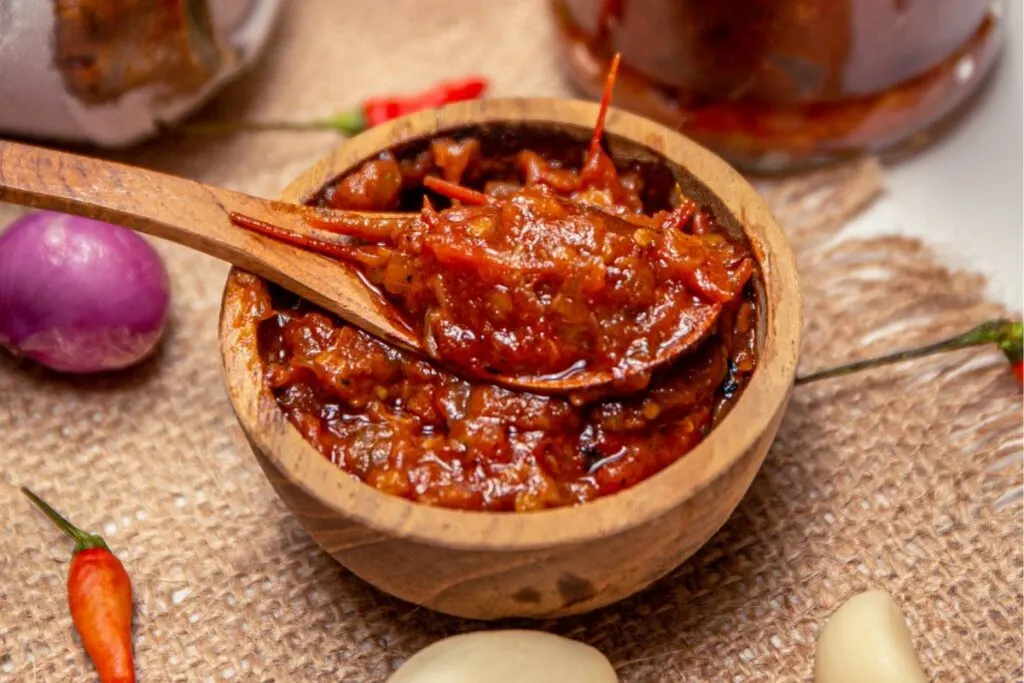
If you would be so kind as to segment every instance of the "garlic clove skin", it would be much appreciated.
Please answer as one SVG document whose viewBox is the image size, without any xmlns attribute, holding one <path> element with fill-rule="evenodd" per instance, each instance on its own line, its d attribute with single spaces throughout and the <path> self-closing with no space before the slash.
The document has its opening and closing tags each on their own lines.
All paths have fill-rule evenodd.
<svg viewBox="0 0 1024 683">
<path fill-rule="evenodd" d="M 607 658 L 593 647 L 559 636 L 539 631 L 519 630 L 500 630 L 476 632 L 454 636 L 435 642 L 412 656 L 388 679 L 387 683 L 618 683 L 618 677 Z"/>
<path fill-rule="evenodd" d="M 928 683 L 913 647 L 912 638 L 902 611 L 897 604 L 884 590 L 872 590 L 853 597 L 840 606 L 829 619 L 818 640 L 814 676 L 815 683 Z"/>
</svg>

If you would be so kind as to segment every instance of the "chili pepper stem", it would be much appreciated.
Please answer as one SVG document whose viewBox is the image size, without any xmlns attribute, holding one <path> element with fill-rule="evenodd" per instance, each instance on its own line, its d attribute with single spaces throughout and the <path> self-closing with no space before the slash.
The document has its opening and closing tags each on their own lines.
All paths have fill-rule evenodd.
<svg viewBox="0 0 1024 683">
<path fill-rule="evenodd" d="M 94 548 L 109 550 L 104 540 L 99 536 L 85 532 L 72 524 L 52 507 L 26 487 L 20 487 L 23 494 L 49 518 L 59 528 L 75 541 L 75 553 Z"/>
<path fill-rule="evenodd" d="M 362 115 L 357 112 L 355 114 L 345 113 L 331 118 L 306 121 L 247 121 L 190 123 L 171 130 L 186 134 L 209 135 L 231 134 L 245 132 L 273 132 L 292 131 L 296 132 L 335 131 L 348 135 L 352 135 L 362 130 L 356 118 Z"/>
<path fill-rule="evenodd" d="M 615 53 L 610 64 L 599 106 L 599 112 L 587 153 L 587 160 L 590 161 L 598 155 L 603 137 L 606 117 L 613 97 L 614 87 L 621 58 L 621 53 Z"/>
<path fill-rule="evenodd" d="M 366 130 L 369 126 L 366 115 L 361 107 L 357 107 L 328 118 L 313 122 L 316 124 L 342 133 L 350 136 Z"/>
<path fill-rule="evenodd" d="M 824 379 L 848 375 L 861 371 L 949 351 L 988 344 L 996 344 L 1012 364 L 1020 363 L 1024 344 L 1024 327 L 1021 323 L 1003 319 L 996 319 L 985 322 L 966 332 L 938 342 L 915 348 L 843 365 L 809 374 L 796 379 L 795 384 L 800 385 Z"/>
</svg>

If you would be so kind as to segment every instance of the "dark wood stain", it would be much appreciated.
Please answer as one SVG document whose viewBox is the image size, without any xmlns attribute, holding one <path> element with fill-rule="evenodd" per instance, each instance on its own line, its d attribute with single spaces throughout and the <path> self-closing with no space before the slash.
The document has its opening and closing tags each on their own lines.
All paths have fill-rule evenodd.
<svg viewBox="0 0 1024 683">
<path fill-rule="evenodd" d="M 532 588 L 523 588 L 518 591 L 512 596 L 515 601 L 523 603 L 536 604 L 541 602 L 541 596 L 540 592 Z"/>
<path fill-rule="evenodd" d="M 557 581 L 557 587 L 560 594 L 563 599 L 563 607 L 566 607 L 583 602 L 594 597 L 597 592 L 593 584 L 587 580 L 572 574 L 562 574 Z"/>
</svg>

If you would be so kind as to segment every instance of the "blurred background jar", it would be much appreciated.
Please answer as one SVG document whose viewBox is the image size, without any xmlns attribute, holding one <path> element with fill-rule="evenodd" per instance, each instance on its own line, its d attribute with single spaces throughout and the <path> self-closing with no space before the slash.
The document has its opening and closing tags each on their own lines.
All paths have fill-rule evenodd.
<svg viewBox="0 0 1024 683">
<path fill-rule="evenodd" d="M 191 114 L 254 61 L 269 40 L 281 6 L 281 0 L 0 0 L 0 134 L 113 148 L 127 147 L 160 133 L 161 129 Z"/>
<path fill-rule="evenodd" d="M 1001 43 L 1001 0 L 637 0 L 552 0 L 563 41 L 563 57 L 573 81 L 590 96 L 598 97 L 610 54 L 620 51 L 624 61 L 616 93 L 616 104 L 679 129 L 746 171 L 778 172 L 816 165 L 867 152 L 881 152 L 910 143 L 919 143 L 973 94 L 995 63 Z"/>
</svg>

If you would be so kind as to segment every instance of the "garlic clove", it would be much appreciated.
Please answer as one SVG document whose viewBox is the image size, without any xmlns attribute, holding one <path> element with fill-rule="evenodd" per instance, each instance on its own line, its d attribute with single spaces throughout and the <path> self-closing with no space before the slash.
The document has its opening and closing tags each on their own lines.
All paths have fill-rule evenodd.
<svg viewBox="0 0 1024 683">
<path fill-rule="evenodd" d="M 412 656 L 389 678 L 387 683 L 618 683 L 618 678 L 608 659 L 593 647 L 559 636 L 538 631 L 520 630 L 500 630 L 469 633 L 447 638 L 434 643 Z"/>
<path fill-rule="evenodd" d="M 911 635 L 902 612 L 897 604 L 884 590 L 872 590 L 853 597 L 840 606 L 829 619 L 818 640 L 814 676 L 815 683 L 927 683 L 913 646 Z"/>
</svg>

